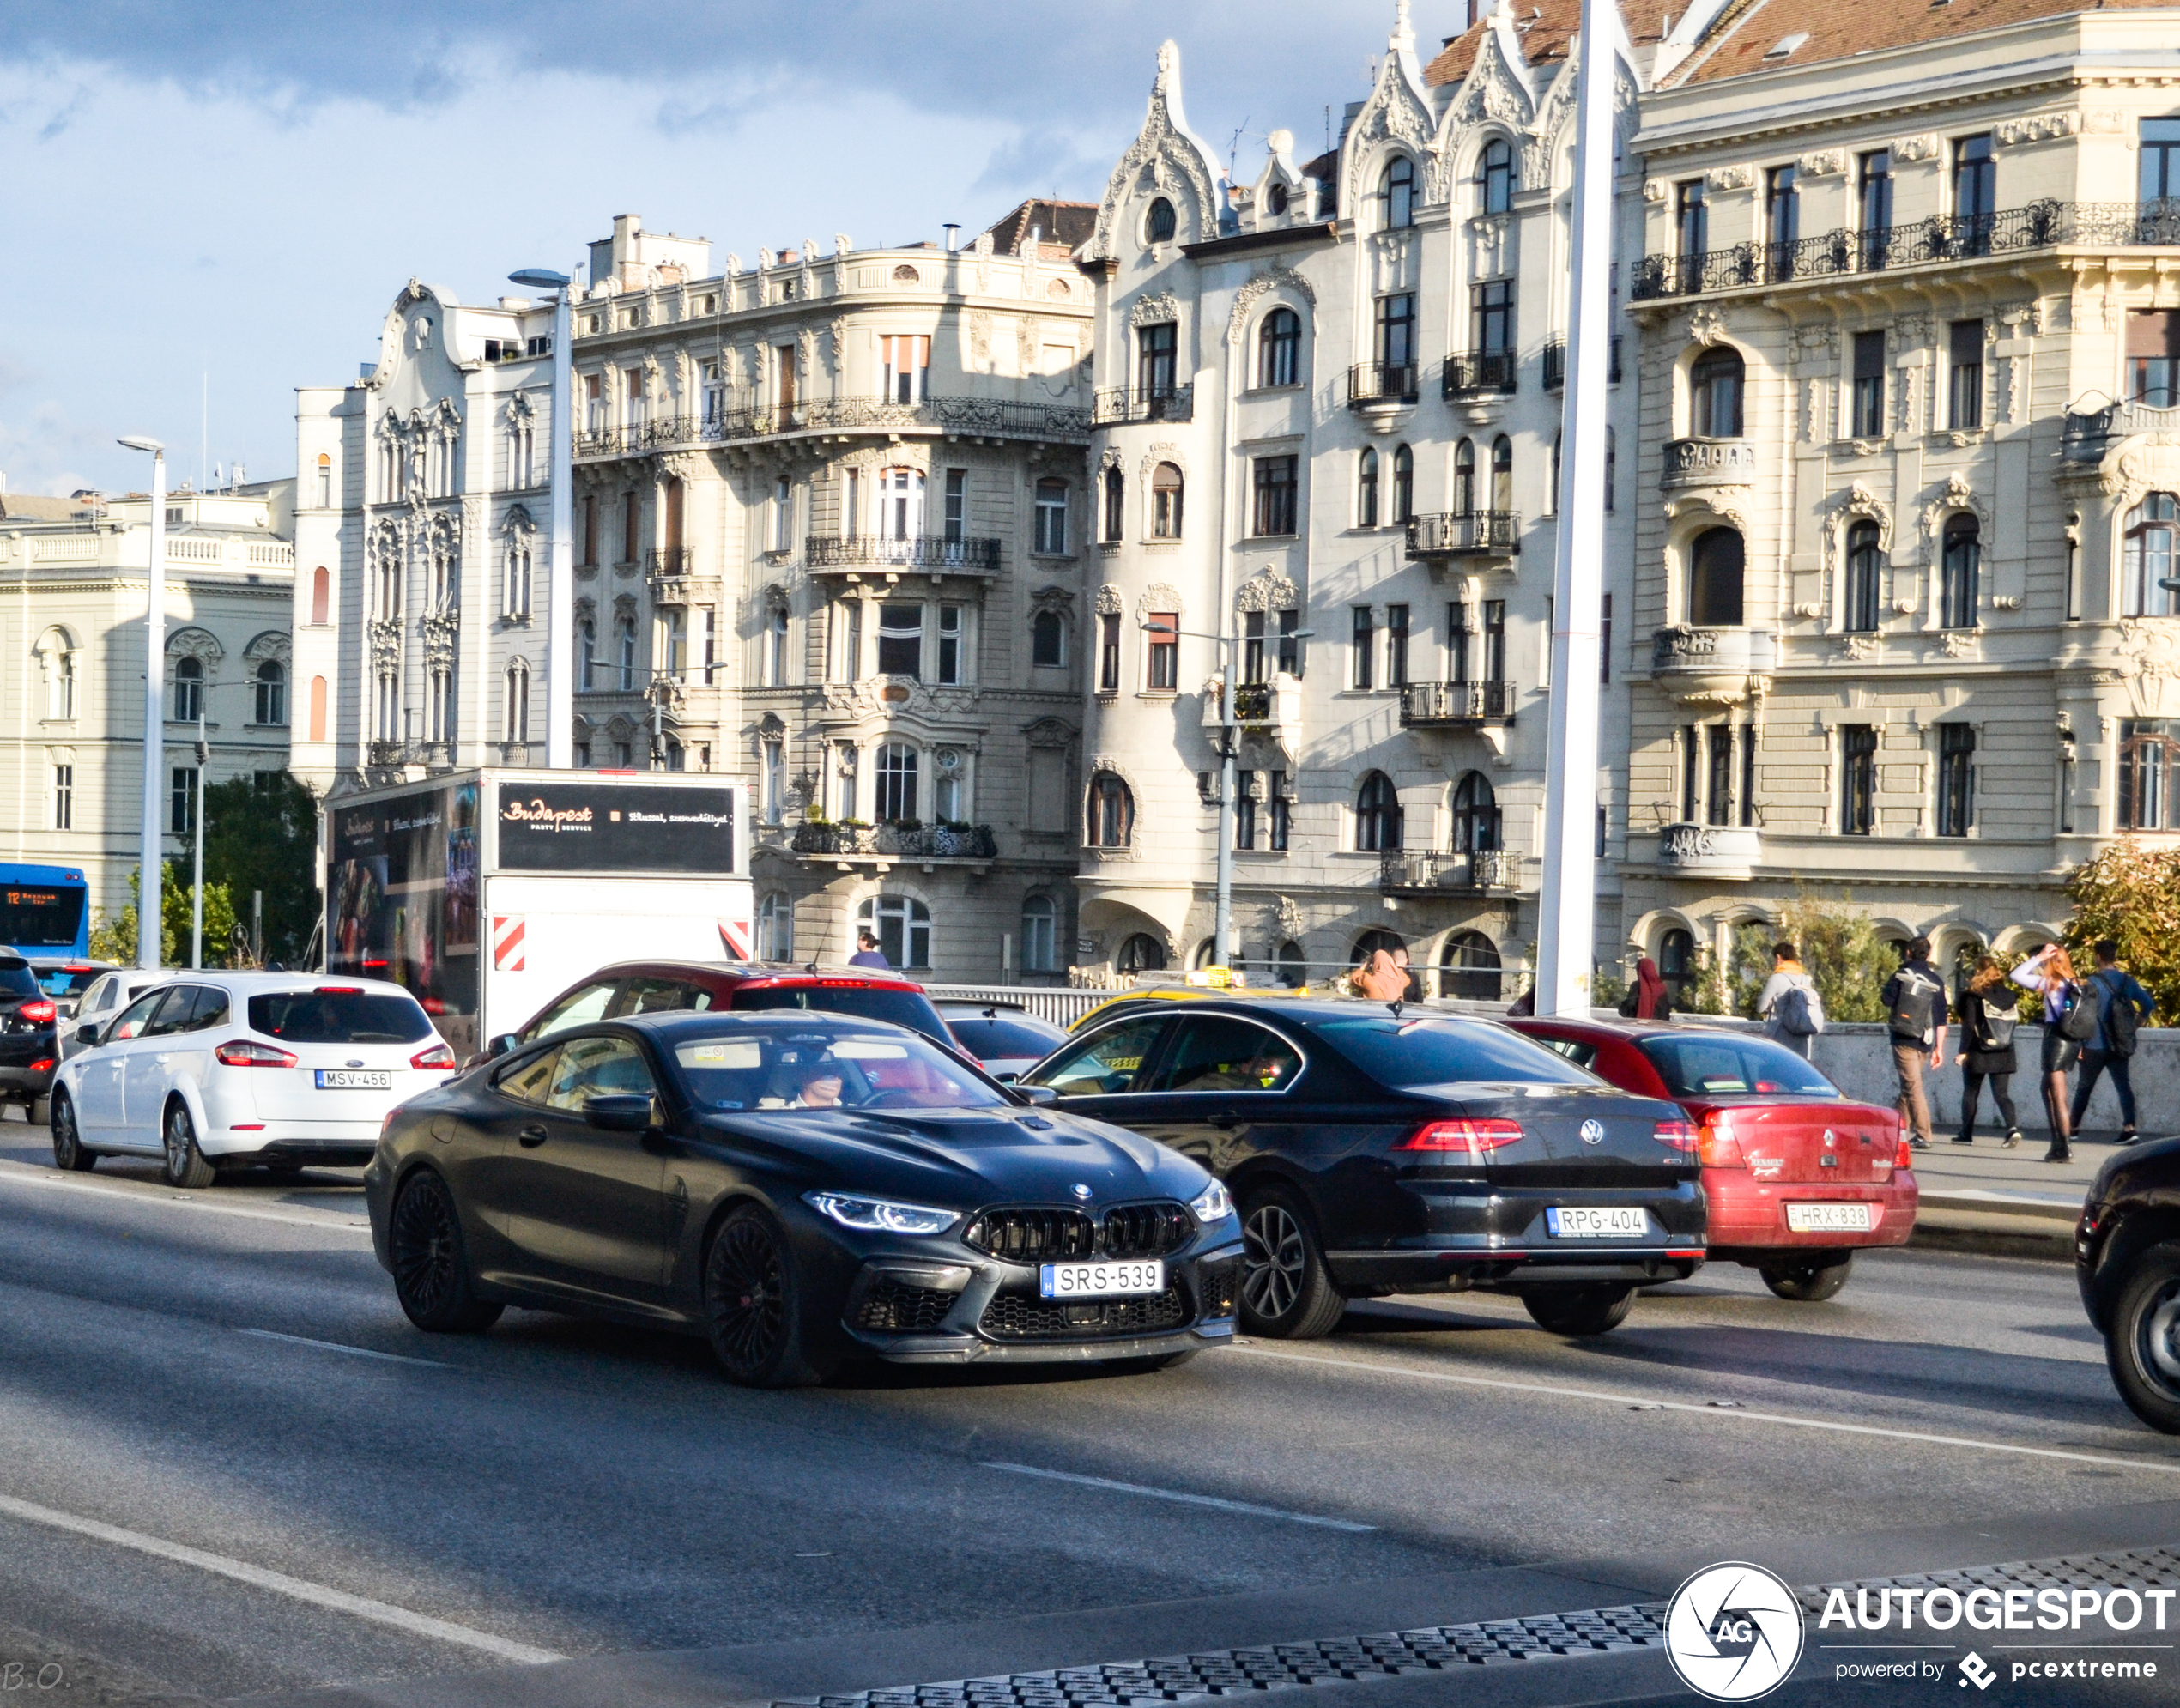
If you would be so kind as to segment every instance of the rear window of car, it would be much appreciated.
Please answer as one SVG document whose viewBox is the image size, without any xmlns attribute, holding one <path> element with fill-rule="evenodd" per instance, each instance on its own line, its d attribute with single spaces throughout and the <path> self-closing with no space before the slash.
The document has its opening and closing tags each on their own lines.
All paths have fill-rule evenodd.
<svg viewBox="0 0 2180 1708">
<path fill-rule="evenodd" d="M 100 975 L 102 969 L 89 967 L 46 967 L 34 970 L 38 981 L 46 995 L 57 998 L 79 997 Z"/>
<path fill-rule="evenodd" d="M 1819 1069 L 1794 1052 L 1767 1039 L 1711 1033 L 1643 1039 L 1638 1045 L 1659 1073 L 1671 1096 L 1689 1097 L 1747 1094 L 1838 1098 L 1839 1091 Z"/>
<path fill-rule="evenodd" d="M 680 1033 L 675 1038 L 674 1057 L 699 1106 L 722 1111 L 851 1109 L 881 1111 L 982 1109 L 1007 1106 L 1008 1100 L 964 1064 L 920 1039 L 800 1031 L 705 1035 Z"/>
<path fill-rule="evenodd" d="M 424 1011 L 411 997 L 356 990 L 310 989 L 252 996 L 248 1003 L 250 1029 L 290 1043 L 407 1043 L 431 1035 L 433 1028 Z"/>
<path fill-rule="evenodd" d="M 1041 1058 L 1066 1039 L 1066 1033 L 1057 1027 L 1047 1028 L 1018 1017 L 998 1016 L 988 1019 L 980 1015 L 949 1017 L 947 1023 L 955 1039 L 971 1054 L 980 1059 L 1007 1058 Z"/>
<path fill-rule="evenodd" d="M 8 1000 L 35 998 L 42 994 L 36 974 L 28 961 L 16 958 L 0 961 L 0 1000 Z"/>
<path fill-rule="evenodd" d="M 1390 1016 L 1330 1020 L 1317 1022 L 1311 1030 L 1334 1045 L 1358 1068 L 1381 1084 L 1398 1087 L 1466 1082 L 1596 1085 L 1598 1078 L 1535 1041 L 1492 1024 L 1431 1017 L 1398 1018 Z"/>
<path fill-rule="evenodd" d="M 837 1013 L 857 1018 L 882 1021 L 911 1028 L 943 1043 L 953 1041 L 936 1007 L 919 991 L 858 985 L 809 984 L 745 987 L 736 991 L 731 1006 L 737 1011 L 771 1011 L 796 1009 Z"/>
</svg>

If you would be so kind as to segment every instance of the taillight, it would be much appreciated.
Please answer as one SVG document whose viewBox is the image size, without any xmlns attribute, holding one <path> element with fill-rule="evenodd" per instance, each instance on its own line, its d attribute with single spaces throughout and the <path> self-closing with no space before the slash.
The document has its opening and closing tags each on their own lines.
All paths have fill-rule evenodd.
<svg viewBox="0 0 2180 1708">
<path fill-rule="evenodd" d="M 329 994 L 336 995 L 363 994 L 362 987 L 340 986 L 329 985 L 316 987 L 316 994 Z"/>
<path fill-rule="evenodd" d="M 455 1068 L 457 1064 L 457 1059 L 450 1046 L 442 1041 L 434 1044 L 410 1058 L 410 1066 L 420 1069 Z"/>
<path fill-rule="evenodd" d="M 1894 1170 L 1911 1169 L 1913 1166 L 1913 1154 L 1910 1141 L 1904 1136 L 1899 1141 L 1893 1161 Z"/>
<path fill-rule="evenodd" d="M 273 1046 L 249 1040 L 231 1040 L 216 1047 L 214 1052 L 216 1060 L 223 1065 L 236 1067 L 294 1068 L 299 1059 L 294 1054 Z"/>
<path fill-rule="evenodd" d="M 1494 1118 L 1475 1119 L 1464 1117 L 1427 1123 L 1394 1148 L 1408 1151 L 1443 1152 L 1462 1150 L 1483 1152 L 1517 1143 L 1525 1136 L 1517 1121 Z"/>
<path fill-rule="evenodd" d="M 1679 1150 L 1693 1151 L 1699 1148 L 1701 1136 L 1698 1127 L 1685 1119 L 1667 1119 L 1655 1124 L 1653 1136 L 1656 1141 Z"/>
<path fill-rule="evenodd" d="M 49 1000 L 33 1000 L 21 1004 L 17 1012 L 20 1018 L 35 1024 L 48 1024 L 55 1020 L 57 1012 L 56 1004 Z"/>
<path fill-rule="evenodd" d="M 1713 1112 L 1704 1117 L 1699 1131 L 1697 1148 L 1699 1162 L 1705 1167 L 1739 1168 L 1747 1166 L 1738 1140 L 1723 1112 Z"/>
<path fill-rule="evenodd" d="M 51 1070 L 56 1063 L 52 1058 L 41 1058 L 30 1063 L 29 1070 L 33 1072 L 44 1072 Z"/>
</svg>

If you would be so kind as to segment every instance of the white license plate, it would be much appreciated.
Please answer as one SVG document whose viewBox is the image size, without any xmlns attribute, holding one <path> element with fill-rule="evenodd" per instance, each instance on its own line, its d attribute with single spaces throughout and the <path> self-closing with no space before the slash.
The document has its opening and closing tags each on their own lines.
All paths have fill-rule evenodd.
<svg viewBox="0 0 2180 1708">
<path fill-rule="evenodd" d="M 1040 1291 L 1043 1297 L 1060 1299 L 1081 1299 L 1160 1293 L 1166 1287 L 1163 1261 L 1128 1262 L 1046 1264 L 1040 1266 Z"/>
<path fill-rule="evenodd" d="M 1871 1205 L 1860 1202 L 1820 1202 L 1814 1203 L 1789 1203 L 1784 1207 L 1789 1231 L 1796 1233 L 1868 1232 L 1873 1227 Z"/>
<path fill-rule="evenodd" d="M 1556 1238 L 1643 1238 L 1650 1232 L 1647 1211 L 1638 1207 L 1561 1208 L 1548 1208 L 1546 1213 L 1547 1233 Z"/>
<path fill-rule="evenodd" d="M 319 1069 L 315 1072 L 315 1087 L 323 1089 L 390 1089 L 391 1085 L 391 1070 Z"/>
</svg>

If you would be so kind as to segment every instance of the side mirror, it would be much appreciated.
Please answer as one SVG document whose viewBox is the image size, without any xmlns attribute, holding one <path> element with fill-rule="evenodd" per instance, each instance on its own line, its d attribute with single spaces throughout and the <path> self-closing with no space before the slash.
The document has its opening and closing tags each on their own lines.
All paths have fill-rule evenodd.
<svg viewBox="0 0 2180 1708">
<path fill-rule="evenodd" d="M 591 1097 L 584 1101 L 584 1111 L 589 1124 L 608 1131 L 643 1133 L 652 1125 L 653 1099 L 645 1094 L 613 1094 Z"/>
<path fill-rule="evenodd" d="M 1047 1086 L 1022 1084 L 1018 1081 L 1010 1087 L 1014 1096 L 1023 1104 L 1032 1106 L 1045 1106 L 1055 1104 L 1058 1099 L 1057 1093 Z"/>
<path fill-rule="evenodd" d="M 507 1053 L 518 1045 L 520 1040 L 516 1033 L 510 1033 L 495 1035 L 489 1039 L 484 1053 L 486 1058 L 495 1058 Z"/>
<path fill-rule="evenodd" d="M 85 1049 L 95 1048 L 100 1042 L 100 1025 L 94 1021 L 77 1028 L 74 1035 L 74 1041 L 78 1047 Z"/>
</svg>

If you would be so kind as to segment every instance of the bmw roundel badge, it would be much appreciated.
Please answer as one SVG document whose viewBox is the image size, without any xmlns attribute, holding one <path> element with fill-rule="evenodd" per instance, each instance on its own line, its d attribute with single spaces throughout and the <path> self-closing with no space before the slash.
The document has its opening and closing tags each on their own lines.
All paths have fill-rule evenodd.
<svg viewBox="0 0 2180 1708">
<path fill-rule="evenodd" d="M 1579 1130 L 1579 1136 L 1584 1143 L 1594 1146 L 1602 1143 L 1606 1132 L 1602 1123 L 1595 1118 L 1584 1120 Z"/>
<path fill-rule="evenodd" d="M 1092 1188 L 1087 1184 L 1079 1183 L 1072 1187 L 1073 1194 L 1079 1199 L 1087 1201 L 1093 1196 Z"/>
</svg>

